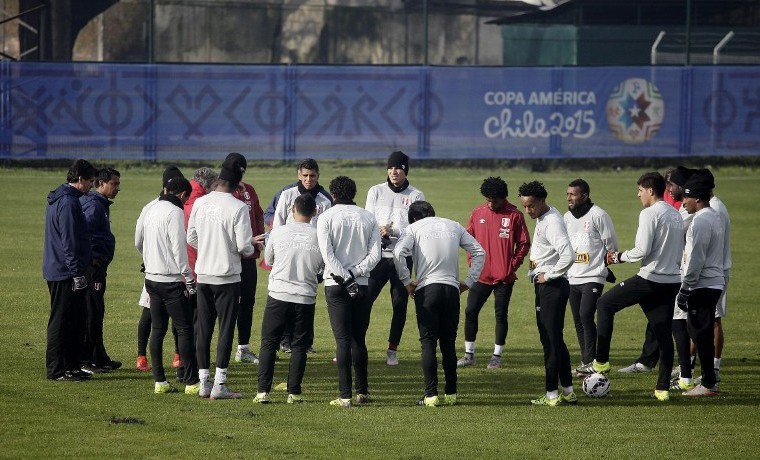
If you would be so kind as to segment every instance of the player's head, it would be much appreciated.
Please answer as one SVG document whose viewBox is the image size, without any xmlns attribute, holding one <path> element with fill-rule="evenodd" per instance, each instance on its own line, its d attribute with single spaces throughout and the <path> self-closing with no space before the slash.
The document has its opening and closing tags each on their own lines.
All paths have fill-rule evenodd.
<svg viewBox="0 0 760 460">
<path fill-rule="evenodd" d="M 97 171 L 87 160 L 81 159 L 76 159 L 67 172 L 67 183 L 73 186 L 83 193 L 87 193 L 92 187 Z"/>
<path fill-rule="evenodd" d="M 120 172 L 112 168 L 108 167 L 98 170 L 95 182 L 95 187 L 102 195 L 109 199 L 114 199 L 120 190 Z"/>
<path fill-rule="evenodd" d="M 311 158 L 307 158 L 300 162 L 297 169 L 298 179 L 306 190 L 310 190 L 318 185 L 319 175 L 319 167 L 317 161 Z"/>
<path fill-rule="evenodd" d="M 247 161 L 245 157 L 241 154 L 236 152 L 231 152 L 233 153 L 228 154 L 225 160 L 235 164 L 239 167 L 244 175 L 247 168 Z"/>
<path fill-rule="evenodd" d="M 387 167 L 388 180 L 392 185 L 397 187 L 403 185 L 409 172 L 409 157 L 401 151 L 394 151 L 388 156 Z"/>
<path fill-rule="evenodd" d="M 671 170 L 668 178 L 666 178 L 666 187 L 675 200 L 679 201 L 683 200 L 683 188 L 686 182 L 695 171 L 694 169 L 690 169 L 682 166 L 679 166 Z"/>
<path fill-rule="evenodd" d="M 309 193 L 305 193 L 300 195 L 294 200 L 293 209 L 294 216 L 297 218 L 299 216 L 303 217 L 308 222 L 316 213 L 316 202 L 313 196 Z"/>
<path fill-rule="evenodd" d="M 350 178 L 346 176 L 338 176 L 331 181 L 329 187 L 330 192 L 336 202 L 341 201 L 345 203 L 352 202 L 356 195 L 357 190 L 355 182 Z"/>
<path fill-rule="evenodd" d="M 164 170 L 162 176 L 162 186 L 165 188 L 170 180 L 176 177 L 184 177 L 182 173 L 179 168 L 175 165 L 168 165 Z"/>
<path fill-rule="evenodd" d="M 408 220 L 410 224 L 425 218 L 435 216 L 435 211 L 433 207 L 429 202 L 423 201 L 416 201 L 409 206 L 408 216 Z"/>
<path fill-rule="evenodd" d="M 709 207 L 709 202 L 711 195 L 712 188 L 714 187 L 714 179 L 711 172 L 705 168 L 694 172 L 685 183 L 684 188 L 683 206 L 690 215 L 705 207 Z"/>
<path fill-rule="evenodd" d="M 532 219 L 536 219 L 548 211 L 548 206 L 545 201 L 548 195 L 548 193 L 542 183 L 538 181 L 533 181 L 528 183 L 524 183 L 519 187 L 518 192 L 521 202 L 526 212 Z"/>
<path fill-rule="evenodd" d="M 202 167 L 197 169 L 194 173 L 193 179 L 202 187 L 205 192 L 209 192 L 212 188 L 213 184 L 218 178 L 218 173 L 211 168 L 207 167 Z"/>
<path fill-rule="evenodd" d="M 186 178 L 182 177 L 177 177 L 170 181 L 166 188 L 165 195 L 173 195 L 179 198 L 183 204 L 187 201 L 190 196 L 192 189 L 190 182 Z"/>
<path fill-rule="evenodd" d="M 637 195 L 644 207 L 648 207 L 656 202 L 661 200 L 663 196 L 666 187 L 664 177 L 658 172 L 651 172 L 641 175 L 637 182 L 638 188 Z"/>
<path fill-rule="evenodd" d="M 224 190 L 230 193 L 236 189 L 239 185 L 243 175 L 243 170 L 241 165 L 237 159 L 228 157 L 222 165 L 218 179 L 218 185 Z"/>
<path fill-rule="evenodd" d="M 584 179 L 576 179 L 569 183 L 566 194 L 568 205 L 568 209 L 573 210 L 578 208 L 585 204 L 590 199 L 590 186 Z"/>
<path fill-rule="evenodd" d="M 507 183 L 499 177 L 489 177 L 481 183 L 480 191 L 485 199 L 488 206 L 492 211 L 497 211 L 501 209 L 507 201 L 508 191 Z"/>
</svg>

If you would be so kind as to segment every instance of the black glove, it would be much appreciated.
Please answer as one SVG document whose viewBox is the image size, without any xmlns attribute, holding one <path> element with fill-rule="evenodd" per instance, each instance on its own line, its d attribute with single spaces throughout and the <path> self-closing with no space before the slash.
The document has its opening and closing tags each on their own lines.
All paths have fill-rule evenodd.
<svg viewBox="0 0 760 460">
<path fill-rule="evenodd" d="M 141 271 L 141 273 L 145 273 L 145 267 L 144 263 L 141 263 L 140 273 Z"/>
<path fill-rule="evenodd" d="M 612 271 L 611 269 L 607 268 L 608 269 L 608 273 L 606 277 L 606 281 L 610 283 L 615 283 L 616 281 L 616 277 Z"/>
<path fill-rule="evenodd" d="M 316 277 L 318 285 L 324 281 L 323 274 L 324 273 L 317 273 Z"/>
<path fill-rule="evenodd" d="M 191 296 L 197 294 L 197 290 L 196 283 L 194 279 L 190 278 L 190 279 L 185 281 L 186 289 L 188 296 Z"/>
<path fill-rule="evenodd" d="M 384 236 L 385 237 L 381 237 L 381 249 L 385 249 L 391 244 L 391 240 L 390 237 Z"/>
<path fill-rule="evenodd" d="M 676 298 L 676 303 L 678 308 L 685 312 L 688 310 L 688 300 L 691 292 L 685 289 L 681 288 Z"/>
<path fill-rule="evenodd" d="M 75 276 L 73 279 L 73 283 L 72 290 L 75 292 L 83 290 L 87 288 L 88 286 L 87 278 L 84 276 Z"/>
<path fill-rule="evenodd" d="M 361 293 L 359 289 L 359 286 L 354 277 L 353 272 L 349 271 L 350 276 L 351 276 L 349 280 L 345 280 L 343 285 L 346 290 L 351 298 L 355 300 L 361 298 Z"/>
<path fill-rule="evenodd" d="M 332 277 L 335 282 L 341 286 L 345 285 L 344 284 L 344 279 L 341 277 L 337 275 L 331 274 L 330 276 Z"/>
</svg>

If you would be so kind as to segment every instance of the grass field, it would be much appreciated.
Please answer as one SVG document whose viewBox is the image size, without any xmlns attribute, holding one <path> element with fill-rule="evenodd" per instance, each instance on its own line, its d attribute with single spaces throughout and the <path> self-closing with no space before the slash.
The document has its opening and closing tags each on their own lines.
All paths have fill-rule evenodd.
<svg viewBox="0 0 760 460">
<path fill-rule="evenodd" d="M 758 458 L 760 333 L 760 316 L 754 287 L 760 253 L 757 237 L 760 226 L 760 172 L 731 167 L 715 171 L 718 194 L 731 212 L 734 266 L 732 272 L 720 397 L 692 401 L 678 395 L 663 405 L 648 398 L 657 380 L 655 374 L 625 375 L 613 371 L 611 397 L 596 400 L 582 396 L 577 407 L 532 408 L 528 400 L 543 393 L 542 355 L 532 305 L 532 292 L 523 268 L 511 301 L 509 331 L 502 370 L 484 369 L 493 346 L 493 312 L 490 301 L 482 311 L 476 367 L 459 371 L 459 407 L 424 408 L 414 405 L 423 390 L 414 309 L 410 310 L 399 354 L 402 365 L 389 369 L 384 363 L 390 317 L 389 297 L 386 291 L 374 305 L 369 335 L 371 406 L 345 410 L 326 405 L 337 393 L 337 372 L 331 361 L 334 345 L 321 292 L 317 302 L 315 353 L 309 357 L 304 384 L 305 405 L 285 405 L 285 394 L 273 393 L 274 403 L 262 406 L 251 403 L 256 387 L 256 366 L 231 363 L 228 384 L 249 398 L 236 401 L 208 401 L 180 394 L 154 395 L 151 375 L 134 370 L 141 260 L 133 245 L 134 224 L 142 206 L 156 195 L 160 186 L 160 168 L 122 169 L 122 190 L 111 209 L 112 227 L 117 239 L 117 255 L 109 270 L 105 327 L 106 345 L 112 357 L 126 363 L 121 370 L 80 383 L 58 383 L 45 380 L 44 363 L 49 296 L 40 270 L 46 193 L 65 180 L 65 170 L 0 169 L 0 235 L 0 250 L 6 262 L 0 266 L 2 377 L 0 381 L 0 457 L 191 458 L 679 458 Z M 564 212 L 566 183 L 581 176 L 591 183 L 593 201 L 607 210 L 614 221 L 622 249 L 632 247 L 640 208 L 635 183 L 642 170 L 534 173 L 527 170 L 426 169 L 414 164 L 409 177 L 435 207 L 438 214 L 465 224 L 471 209 L 481 202 L 479 187 L 483 177 L 500 174 L 509 184 L 511 201 L 519 203 L 515 191 L 522 182 L 538 178 L 547 185 L 550 204 Z M 610 359 L 614 369 L 628 365 L 639 355 L 646 319 L 636 306 L 617 315 Z M 355 178 L 359 189 L 357 204 L 363 205 L 368 187 L 384 180 L 384 167 L 340 166 L 326 162 L 322 166 L 322 184 L 340 173 Z M 296 178 L 293 168 L 269 167 L 261 170 L 252 165 L 244 180 L 254 185 L 265 205 L 278 188 Z M 252 341 L 257 350 L 268 272 L 260 271 Z M 569 310 L 564 334 L 575 365 L 580 359 Z M 619 281 L 637 272 L 634 265 L 621 265 L 615 270 Z M 276 367 L 275 382 L 285 381 L 287 365 L 283 360 Z M 171 346 L 168 340 L 164 357 L 170 370 Z M 457 348 L 462 351 L 463 312 Z"/>
</svg>

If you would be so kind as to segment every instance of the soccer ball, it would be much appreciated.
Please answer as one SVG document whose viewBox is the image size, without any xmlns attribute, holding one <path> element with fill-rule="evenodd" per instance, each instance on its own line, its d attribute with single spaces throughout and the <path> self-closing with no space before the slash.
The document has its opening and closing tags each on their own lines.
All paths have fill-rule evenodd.
<svg viewBox="0 0 760 460">
<path fill-rule="evenodd" d="M 609 378 L 602 374 L 594 373 L 584 379 L 582 387 L 585 394 L 590 397 L 599 398 L 607 396 L 609 394 L 610 384 Z"/>
</svg>

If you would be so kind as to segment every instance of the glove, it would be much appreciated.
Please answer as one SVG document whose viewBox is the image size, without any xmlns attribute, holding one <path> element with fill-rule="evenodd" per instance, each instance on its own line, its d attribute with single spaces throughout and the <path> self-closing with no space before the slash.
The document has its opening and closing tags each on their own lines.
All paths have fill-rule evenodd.
<svg viewBox="0 0 760 460">
<path fill-rule="evenodd" d="M 353 272 L 349 271 L 351 278 L 345 281 L 343 285 L 346 290 L 351 298 L 355 300 L 361 298 L 361 293 L 359 290 L 359 286 L 354 277 Z"/>
<path fill-rule="evenodd" d="M 75 293 L 76 292 L 86 289 L 88 286 L 87 278 L 84 276 L 77 276 L 73 278 L 73 284 L 72 289 Z"/>
<path fill-rule="evenodd" d="M 144 263 L 141 263 L 140 273 L 141 271 L 141 273 L 145 273 L 145 267 Z"/>
<path fill-rule="evenodd" d="M 688 301 L 690 294 L 688 290 L 681 288 L 676 298 L 676 303 L 678 308 L 685 312 L 688 310 Z"/>
<path fill-rule="evenodd" d="M 381 237 L 381 249 L 386 249 L 391 243 L 391 239 L 388 237 Z"/>
<path fill-rule="evenodd" d="M 191 278 L 191 279 L 185 281 L 186 289 L 186 290 L 189 296 L 196 295 L 197 293 L 197 289 L 195 280 Z"/>
<path fill-rule="evenodd" d="M 88 280 L 93 283 L 100 283 L 104 282 L 106 277 L 103 268 L 99 265 L 89 265 L 85 271 L 85 275 Z"/>
<path fill-rule="evenodd" d="M 323 274 L 324 273 L 317 273 L 316 277 L 318 285 L 324 281 Z"/>
<path fill-rule="evenodd" d="M 612 271 L 612 270 L 608 268 L 608 273 L 606 277 L 606 281 L 614 284 L 616 281 L 616 277 Z"/>
<path fill-rule="evenodd" d="M 606 253 L 605 262 L 608 265 L 622 263 L 622 260 L 620 258 L 621 254 L 623 254 L 619 252 L 609 251 Z"/>
</svg>

